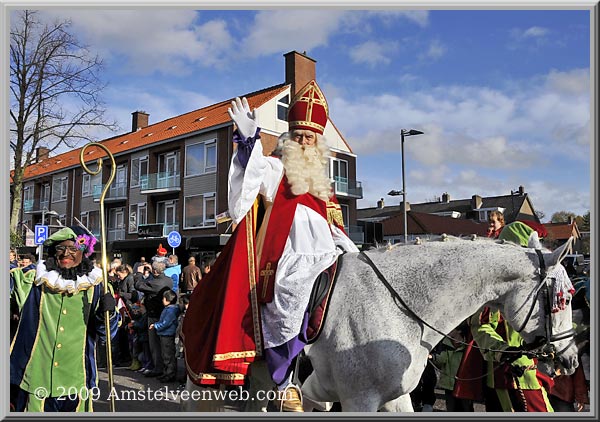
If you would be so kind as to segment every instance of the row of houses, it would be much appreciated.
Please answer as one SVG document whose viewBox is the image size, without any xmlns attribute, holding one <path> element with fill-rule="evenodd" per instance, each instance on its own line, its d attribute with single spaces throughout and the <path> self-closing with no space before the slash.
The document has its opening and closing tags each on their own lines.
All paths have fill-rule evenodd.
<svg viewBox="0 0 600 422">
<path fill-rule="evenodd" d="M 446 234 L 456 236 L 487 235 L 489 213 L 493 211 L 503 212 L 506 224 L 516 221 L 531 221 L 544 232 L 547 246 L 553 248 L 562 244 L 570 237 L 574 237 L 573 250 L 582 252 L 585 233 L 581 233 L 575 220 L 563 223 L 541 223 L 530 197 L 522 185 L 517 189 L 506 195 L 484 197 L 476 194 L 470 198 L 453 200 L 447 192 L 443 193 L 437 201 L 413 204 L 406 202 L 406 217 L 407 241 L 414 241 L 417 237 L 424 238 L 434 235 Z M 381 198 L 376 207 L 357 209 L 357 224 L 363 228 L 365 243 L 373 244 L 405 242 L 403 204 L 386 206 L 384 198 Z"/>
<path fill-rule="evenodd" d="M 113 155 L 115 160 L 114 179 L 105 192 L 106 245 L 111 256 L 120 256 L 132 262 L 141 256 L 153 256 L 159 243 L 167 245 L 166 235 L 172 231 L 180 232 L 183 242 L 176 252 L 184 260 L 189 253 L 213 257 L 227 241 L 231 233 L 231 222 L 218 217 L 227 211 L 227 175 L 234 147 L 231 141 L 234 126 L 227 112 L 232 97 L 218 103 L 152 124 L 148 113 L 140 110 L 132 113 L 132 126 L 130 132 L 100 141 Z M 26 169 L 23 190 L 21 224 L 23 234 L 29 233 L 30 247 L 33 240 L 31 229 L 38 224 L 49 225 L 52 229 L 80 222 L 96 235 L 100 235 L 100 197 L 113 170 L 109 160 L 104 160 L 103 169 L 96 175 L 89 175 L 80 164 L 81 148 L 51 157 L 47 148 L 37 148 L 35 162 Z M 356 156 L 334 123 L 329 118 L 324 135 L 332 152 L 329 164 L 329 175 L 342 210 L 346 230 L 357 245 L 404 241 L 404 210 L 401 205 L 385 206 L 383 197 L 375 208 L 357 209 L 357 200 L 363 197 L 362 186 L 356 175 Z M 408 238 L 444 233 L 453 235 L 486 234 L 488 212 L 495 210 L 504 212 L 506 221 L 525 220 L 539 221 L 530 198 L 522 187 L 506 196 L 484 197 L 475 194 L 469 199 L 452 200 L 445 192 L 437 202 L 406 205 Z M 283 83 L 240 95 L 246 97 L 251 107 L 255 108 L 265 153 L 270 154 L 275 147 L 279 135 L 287 130 L 287 109 L 294 94 L 312 79 L 317 80 L 316 61 L 302 53 L 291 51 L 285 55 L 285 78 Z M 83 150 L 83 160 L 94 170 L 98 159 L 107 156 L 101 148 L 90 147 Z M 555 234 L 564 240 L 565 230 Z M 576 227 L 569 231 L 580 237 Z"/>
</svg>

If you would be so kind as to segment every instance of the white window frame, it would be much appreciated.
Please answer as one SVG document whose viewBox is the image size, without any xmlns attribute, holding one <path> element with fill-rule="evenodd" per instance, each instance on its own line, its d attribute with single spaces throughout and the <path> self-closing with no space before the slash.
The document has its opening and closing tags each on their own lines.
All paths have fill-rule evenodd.
<svg viewBox="0 0 600 422">
<path fill-rule="evenodd" d="M 145 163 L 146 170 L 145 175 L 148 176 L 148 155 L 137 157 L 132 159 L 130 181 L 130 188 L 138 187 L 141 185 L 142 171 L 142 164 Z M 136 177 L 137 177 L 137 183 L 135 183 L 133 176 L 134 176 L 133 171 L 134 166 L 133 164 L 134 160 L 138 162 L 138 169 Z"/>
<path fill-rule="evenodd" d="M 86 197 L 92 195 L 93 191 L 92 182 L 92 178 L 90 174 L 85 173 L 82 177 L 82 197 Z"/>
<path fill-rule="evenodd" d="M 140 225 L 140 221 L 142 221 L 142 224 L 146 224 L 147 220 L 147 209 L 146 202 L 143 202 L 135 204 L 130 204 L 129 208 L 128 223 L 128 233 L 137 233 Z M 131 222 L 132 209 L 136 211 L 136 216 L 135 229 L 131 230 L 132 227 Z M 143 212 L 143 219 L 142 216 L 142 210 Z"/>
<path fill-rule="evenodd" d="M 183 211 L 183 230 L 191 230 L 207 228 L 212 228 L 216 226 L 216 194 L 215 192 L 206 192 L 202 194 L 193 195 L 189 195 L 184 197 Z M 203 197 L 202 207 L 203 205 L 202 221 L 202 225 L 196 226 L 187 226 L 186 203 L 188 198 L 195 198 L 198 197 Z M 211 219 L 207 219 L 207 202 L 211 201 L 213 202 L 213 214 L 215 218 Z"/>
<path fill-rule="evenodd" d="M 276 117 L 278 121 L 280 121 L 287 122 L 287 115 L 289 111 L 290 94 L 289 93 L 277 99 L 276 110 Z M 280 107 L 283 108 L 287 109 L 286 115 L 284 119 L 280 119 L 279 114 Z M 282 100 L 287 99 L 287 102 L 286 102 Z"/>
<path fill-rule="evenodd" d="M 187 159 L 185 160 L 184 167 L 185 165 L 184 174 L 185 178 L 189 177 L 193 177 L 201 175 L 215 173 L 217 169 L 217 141 L 216 137 L 211 139 L 192 143 L 185 145 L 185 153 L 187 158 L 188 152 L 188 148 L 196 146 L 203 144 L 204 148 L 204 161 L 202 164 L 203 168 L 194 173 L 188 174 Z M 215 163 L 214 167 L 208 167 L 207 165 L 208 151 L 211 147 L 215 149 Z"/>
<path fill-rule="evenodd" d="M 46 206 L 49 206 L 51 195 L 51 187 L 49 183 L 44 183 L 41 188 L 40 203 L 41 207 L 43 203 L 47 203 L 48 205 Z"/>
<path fill-rule="evenodd" d="M 65 176 L 53 178 L 53 186 L 58 186 L 58 192 L 53 191 L 53 195 L 52 200 L 53 203 L 58 202 L 66 201 L 68 192 L 68 182 L 69 176 Z"/>
<path fill-rule="evenodd" d="M 31 201 L 35 200 L 34 199 L 34 186 L 32 185 L 28 185 L 23 187 L 23 203 L 28 200 Z"/>
</svg>

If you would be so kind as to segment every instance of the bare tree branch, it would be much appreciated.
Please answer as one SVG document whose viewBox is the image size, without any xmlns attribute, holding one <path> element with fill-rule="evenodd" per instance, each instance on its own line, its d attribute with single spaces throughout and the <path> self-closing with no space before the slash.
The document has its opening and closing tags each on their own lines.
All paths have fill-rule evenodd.
<svg viewBox="0 0 600 422">
<path fill-rule="evenodd" d="M 62 146 L 74 148 L 86 141 L 94 140 L 89 129 L 99 127 L 117 130 L 117 122 L 109 122 L 104 118 L 105 108 L 99 98 L 105 86 L 99 78 L 102 62 L 99 57 L 91 54 L 69 31 L 70 21 L 58 21 L 51 24 L 43 24 L 37 17 L 35 11 L 25 10 L 16 15 L 11 25 L 10 42 L 10 84 L 11 100 L 10 109 L 11 125 L 10 129 L 11 137 L 10 142 L 13 164 L 12 182 L 11 227 L 16 227 L 21 211 L 21 196 L 23 180 L 26 168 L 33 163 L 38 147 L 45 147 L 52 151 Z"/>
</svg>

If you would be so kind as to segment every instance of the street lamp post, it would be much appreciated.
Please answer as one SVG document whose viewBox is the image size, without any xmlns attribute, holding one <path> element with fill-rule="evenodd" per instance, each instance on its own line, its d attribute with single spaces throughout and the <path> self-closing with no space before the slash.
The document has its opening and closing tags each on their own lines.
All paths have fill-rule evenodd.
<svg viewBox="0 0 600 422">
<path fill-rule="evenodd" d="M 408 241 L 407 224 L 406 194 L 405 177 L 404 150 L 404 145 L 405 137 L 423 134 L 424 132 L 412 129 L 410 130 L 401 129 L 401 161 L 402 183 L 402 191 L 391 190 L 388 195 L 392 196 L 396 196 L 401 194 L 403 197 L 403 211 L 404 233 L 404 241 L 405 245 Z"/>
</svg>

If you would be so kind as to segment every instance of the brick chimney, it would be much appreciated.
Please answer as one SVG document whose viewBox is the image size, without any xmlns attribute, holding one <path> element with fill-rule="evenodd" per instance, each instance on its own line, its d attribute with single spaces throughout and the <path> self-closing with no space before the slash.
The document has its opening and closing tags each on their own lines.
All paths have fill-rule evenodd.
<svg viewBox="0 0 600 422">
<path fill-rule="evenodd" d="M 49 158 L 49 155 L 50 151 L 48 148 L 44 147 L 37 147 L 36 150 L 36 162 L 38 162 L 38 163 L 44 160 Z"/>
<path fill-rule="evenodd" d="M 309 57 L 305 53 L 300 53 L 296 51 L 292 51 L 284 54 L 285 60 L 285 84 L 291 84 L 291 98 L 303 87 L 309 82 L 314 79 L 316 79 L 316 61 Z"/>
<path fill-rule="evenodd" d="M 478 209 L 481 207 L 482 203 L 482 197 L 478 195 L 473 195 L 471 201 L 471 205 L 473 210 Z"/>
<path fill-rule="evenodd" d="M 378 201 L 377 202 L 377 208 L 379 209 L 383 209 L 385 205 L 384 204 L 384 198 L 382 198 Z"/>
<path fill-rule="evenodd" d="M 132 132 L 135 132 L 140 129 L 148 126 L 149 118 L 149 114 L 143 111 L 136 111 L 132 113 Z"/>
<path fill-rule="evenodd" d="M 518 189 L 519 195 L 523 196 L 525 194 L 525 190 L 523 185 L 520 185 Z"/>
<path fill-rule="evenodd" d="M 449 203 L 450 201 L 450 195 L 446 192 L 445 191 L 442 195 L 442 202 L 445 203 Z"/>
</svg>

